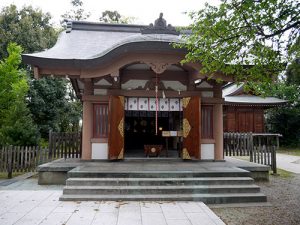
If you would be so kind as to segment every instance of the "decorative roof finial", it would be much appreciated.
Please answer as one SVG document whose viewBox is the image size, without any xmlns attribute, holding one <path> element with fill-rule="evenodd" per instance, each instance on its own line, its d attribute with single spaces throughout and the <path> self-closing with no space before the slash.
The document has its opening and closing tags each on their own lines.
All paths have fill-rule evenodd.
<svg viewBox="0 0 300 225">
<path fill-rule="evenodd" d="M 160 13 L 159 18 L 155 20 L 154 27 L 166 28 L 167 26 L 166 20 L 164 19 L 163 18 L 163 13 Z"/>
<path fill-rule="evenodd" d="M 151 23 L 148 27 L 144 28 L 141 29 L 141 33 L 144 34 L 170 34 L 179 35 L 179 32 L 170 24 L 167 25 L 167 23 L 165 19 L 163 17 L 163 13 L 160 13 L 159 18 L 155 20 L 154 25 Z"/>
</svg>

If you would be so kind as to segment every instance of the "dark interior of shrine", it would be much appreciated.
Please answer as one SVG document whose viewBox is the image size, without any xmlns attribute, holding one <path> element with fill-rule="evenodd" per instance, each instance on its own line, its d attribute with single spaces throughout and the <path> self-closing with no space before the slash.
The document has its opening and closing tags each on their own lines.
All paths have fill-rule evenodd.
<svg viewBox="0 0 300 225">
<path fill-rule="evenodd" d="M 145 157 L 144 148 L 145 145 L 162 145 L 163 149 L 159 156 L 160 157 L 178 157 L 178 150 L 180 142 L 180 137 L 163 137 L 162 132 L 165 131 L 177 131 L 181 130 L 182 112 L 176 111 L 171 112 L 167 111 L 163 112 L 158 112 L 158 116 L 157 127 L 158 132 L 156 136 L 156 111 L 125 111 L 125 157 Z M 166 147 L 168 147 L 168 152 L 166 152 Z"/>
</svg>

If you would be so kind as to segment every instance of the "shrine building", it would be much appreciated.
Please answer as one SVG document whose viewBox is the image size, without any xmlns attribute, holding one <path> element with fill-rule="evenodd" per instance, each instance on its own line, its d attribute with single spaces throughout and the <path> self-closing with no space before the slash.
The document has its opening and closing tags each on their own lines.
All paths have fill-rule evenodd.
<svg viewBox="0 0 300 225">
<path fill-rule="evenodd" d="M 221 73 L 213 74 L 209 80 L 207 74 L 200 73 L 201 63 L 181 63 L 187 53 L 186 49 L 173 47 L 173 43 L 182 43 L 184 35 L 188 35 L 189 31 L 178 31 L 161 17 L 148 26 L 120 24 L 109 24 L 73 21 L 67 22 L 67 29 L 61 33 L 56 44 L 50 49 L 37 53 L 22 55 L 24 62 L 32 66 L 36 79 L 47 76 L 61 77 L 70 79 L 77 96 L 83 102 L 82 155 L 83 160 L 99 159 L 104 160 L 115 160 L 133 157 L 149 157 L 154 156 L 201 160 L 223 160 L 223 107 L 222 86 L 231 79 Z M 215 82 L 222 78 L 222 83 Z"/>
</svg>

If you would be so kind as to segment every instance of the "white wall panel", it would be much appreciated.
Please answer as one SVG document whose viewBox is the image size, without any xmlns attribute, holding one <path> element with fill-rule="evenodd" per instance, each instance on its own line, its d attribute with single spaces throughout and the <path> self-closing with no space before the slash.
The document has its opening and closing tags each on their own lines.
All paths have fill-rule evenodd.
<svg viewBox="0 0 300 225">
<path fill-rule="evenodd" d="M 108 144 L 106 143 L 92 143 L 92 159 L 108 159 Z"/>
<path fill-rule="evenodd" d="M 201 159 L 204 160 L 214 160 L 215 156 L 214 158 L 214 144 L 201 144 Z"/>
</svg>

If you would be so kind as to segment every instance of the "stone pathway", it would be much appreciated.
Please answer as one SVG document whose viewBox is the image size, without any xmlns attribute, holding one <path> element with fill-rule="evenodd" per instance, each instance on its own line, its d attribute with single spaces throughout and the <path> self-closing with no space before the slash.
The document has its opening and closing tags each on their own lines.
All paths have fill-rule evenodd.
<svg viewBox="0 0 300 225">
<path fill-rule="evenodd" d="M 36 224 L 43 225 L 71 225 L 75 224 L 82 225 L 139 225 L 218 225 L 224 224 L 204 203 L 200 202 L 61 202 L 57 200 L 62 193 L 62 186 L 39 186 L 36 179 L 26 179 L 0 188 L 0 200 L 1 204 L 0 211 L 0 224 L 11 225 L 9 224 L 20 225 L 32 225 Z"/>
<path fill-rule="evenodd" d="M 294 173 L 300 174 L 300 156 L 296 156 L 284 154 L 276 153 L 277 167 Z"/>
</svg>

